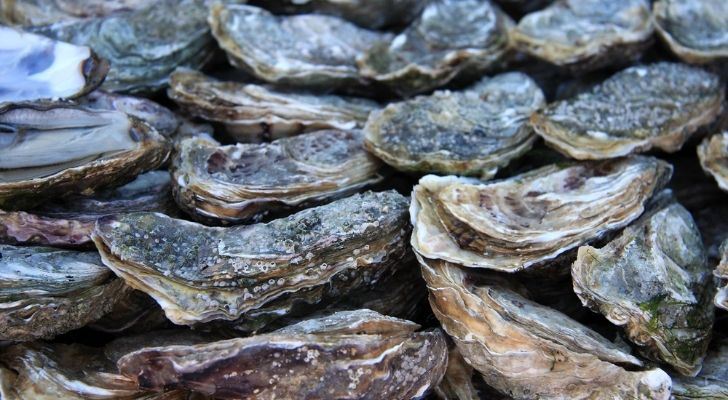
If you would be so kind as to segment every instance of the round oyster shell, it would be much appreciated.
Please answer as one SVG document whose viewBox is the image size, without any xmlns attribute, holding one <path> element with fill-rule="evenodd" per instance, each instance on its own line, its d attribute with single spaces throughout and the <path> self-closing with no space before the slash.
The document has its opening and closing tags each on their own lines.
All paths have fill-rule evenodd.
<svg viewBox="0 0 728 400">
<path fill-rule="evenodd" d="M 105 264 L 130 285 L 154 297 L 174 323 L 188 325 L 215 320 L 240 321 L 247 323 L 258 320 L 262 326 L 284 316 L 300 305 L 325 303 L 359 289 L 377 286 L 380 280 L 404 267 L 409 256 L 404 238 L 408 234 L 407 199 L 393 191 L 379 193 L 367 192 L 304 211 L 269 223 L 227 228 L 213 228 L 152 213 L 123 214 L 100 219 L 92 237 L 100 251 Z"/>
<path fill-rule="evenodd" d="M 155 390 L 174 388 L 190 389 L 221 399 L 323 398 L 340 399 L 408 399 L 422 398 L 441 378 L 447 362 L 447 347 L 444 334 L 439 330 L 415 332 L 418 326 L 410 322 L 382 316 L 367 310 L 335 314 L 269 334 L 200 344 L 142 348 L 119 358 L 118 367 L 122 374 L 138 382 L 140 387 Z"/>
<path fill-rule="evenodd" d="M 712 175 L 715 179 L 721 189 L 728 192 L 728 131 L 714 135 L 703 140 L 697 149 L 698 156 L 703 170 Z"/>
<path fill-rule="evenodd" d="M 568 156 L 578 159 L 598 159 L 618 157 L 655 148 L 668 152 L 678 151 L 687 140 L 697 129 L 710 123 L 720 114 L 725 89 L 717 76 L 704 70 L 677 63 L 660 62 L 644 66 L 634 66 L 617 73 L 598 86 L 573 98 L 553 103 L 532 116 L 531 123 L 536 132 L 543 137 L 546 143 Z"/>
<path fill-rule="evenodd" d="M 98 90 L 78 100 L 78 103 L 88 108 L 102 110 L 113 110 L 120 111 L 137 118 L 147 123 L 157 130 L 159 133 L 168 138 L 173 135 L 181 124 L 181 119 L 174 114 L 171 110 L 149 99 L 138 97 L 116 94 Z"/>
<path fill-rule="evenodd" d="M 551 165 L 500 181 L 485 184 L 468 178 L 424 176 L 414 188 L 411 209 L 414 228 L 411 242 L 415 252 L 427 258 L 444 260 L 466 266 L 513 272 L 546 262 L 586 242 L 625 226 L 642 214 L 646 202 L 668 182 L 672 170 L 669 164 L 651 157 L 636 156 L 622 159 L 566 165 Z"/>
<path fill-rule="evenodd" d="M 531 301 L 513 291 L 485 281 L 481 283 L 473 272 L 444 261 L 428 260 L 418 256 L 430 294 L 430 303 L 434 313 L 467 362 L 480 372 L 486 383 L 515 399 L 617 399 L 638 398 L 667 400 L 670 395 L 670 377 L 660 369 L 645 371 L 628 371 L 620 366 L 640 366 L 641 362 L 595 332 L 559 312 Z"/>
<path fill-rule="evenodd" d="M 690 63 L 705 63 L 724 60 L 728 59 L 728 3 L 723 0 L 660 0 L 653 3 L 653 14 L 658 34 L 675 54 L 681 59 Z"/>
<path fill-rule="evenodd" d="M 202 137 L 182 140 L 172 166 L 173 186 L 175 199 L 180 207 L 195 218 L 204 221 L 227 223 L 236 223 L 261 220 L 266 214 L 289 210 L 344 197 L 381 180 L 381 176 L 377 174 L 380 163 L 365 151 L 362 145 L 362 135 L 358 132 L 323 130 L 261 144 L 242 144 L 223 146 L 211 139 Z"/>
<path fill-rule="evenodd" d="M 10 25 L 35 26 L 95 17 L 100 17 L 119 12 L 142 8 L 149 4 L 147 0 L 19 0 L 5 0 L 0 3 L 0 22 Z"/>
<path fill-rule="evenodd" d="M 698 399 L 713 400 L 719 400 L 728 398 L 728 339 L 724 338 L 714 343 L 703 363 L 703 367 L 699 375 L 693 378 L 678 376 L 673 377 L 673 388 L 672 393 L 675 400 L 694 400 Z"/>
<path fill-rule="evenodd" d="M 290 16 L 276 16 L 263 9 L 245 5 L 216 3 L 211 6 L 209 20 L 213 35 L 222 49 L 226 51 L 231 64 L 247 71 L 259 79 L 270 82 L 300 87 L 328 89 L 359 85 L 360 81 L 355 62 L 356 57 L 367 49 L 370 43 L 388 38 L 388 34 L 366 30 L 336 17 L 314 14 Z"/>
<path fill-rule="evenodd" d="M 457 77 L 478 76 L 505 57 L 508 47 L 508 28 L 512 23 L 508 17 L 487 0 L 434 0 L 429 2 L 419 18 L 412 23 L 408 28 L 390 41 L 382 41 L 372 46 L 357 61 L 362 76 L 385 84 L 392 90 L 404 96 L 425 92 L 444 85 Z"/>
<path fill-rule="evenodd" d="M 113 273 L 103 266 L 97 252 L 81 252 L 41 247 L 18 247 L 7 245 L 0 245 L 0 340 L 24 341 L 44 338 L 48 339 L 60 334 L 79 328 L 109 312 L 115 303 L 127 289 L 122 280 L 113 278 Z"/>
<path fill-rule="evenodd" d="M 719 263 L 714 272 L 716 277 L 723 281 L 728 280 L 728 239 L 726 239 L 720 247 L 721 257 L 720 263 Z M 715 305 L 725 310 L 728 310 L 728 285 L 726 285 L 721 288 L 719 288 L 714 300 Z"/>
<path fill-rule="evenodd" d="M 529 150 L 536 137 L 530 127 L 525 124 L 530 114 L 545 103 L 543 94 L 534 81 L 523 73 L 508 73 L 485 79 L 463 92 L 436 92 L 430 96 L 422 96 L 402 102 L 390 104 L 385 109 L 371 113 L 365 128 L 365 147 L 388 164 L 400 170 L 406 171 L 466 175 L 478 175 L 483 179 L 491 179 L 500 167 Z"/>
<path fill-rule="evenodd" d="M 93 90 L 103 82 L 109 69 L 108 61 L 99 59 L 91 49 L 51 39 L 0 25 L 0 72 L 0 104 L 5 103 L 44 99 L 54 99 L 78 97 Z"/>
<path fill-rule="evenodd" d="M 377 109 L 377 104 L 367 100 L 331 95 L 318 95 L 277 90 L 265 86 L 232 82 L 222 82 L 191 70 L 178 70 L 171 74 L 168 95 L 191 115 L 210 121 L 222 123 L 227 133 L 239 142 L 257 142 L 267 139 L 276 139 L 295 135 L 304 132 L 325 129 L 348 129 L 361 128 L 372 110 Z"/>
<path fill-rule="evenodd" d="M 46 201 L 48 197 L 69 196 L 75 194 L 91 195 L 101 187 L 122 184 L 136 177 L 139 173 L 159 167 L 166 161 L 170 151 L 170 144 L 150 126 L 122 112 L 92 110 L 72 105 L 39 103 L 11 105 L 0 108 L 0 124 L 6 128 L 0 135 L 0 208 L 15 209 Z"/>
<path fill-rule="evenodd" d="M 699 372 L 710 340 L 714 317 L 713 296 L 713 280 L 700 234 L 689 212 L 667 193 L 663 193 L 657 204 L 602 248 L 583 246 L 579 248 L 577 258 L 572 267 L 574 289 L 584 305 L 604 314 L 609 321 L 624 328 L 630 340 L 643 348 L 643 352 L 650 357 L 668 363 L 683 375 L 694 376 Z"/>
<path fill-rule="evenodd" d="M 648 0 L 560 0 L 545 9 L 531 13 L 522 18 L 511 34 L 515 47 L 521 51 L 556 65 L 581 70 L 592 70 L 608 65 L 626 63 L 635 59 L 652 43 L 653 28 Z"/>
</svg>

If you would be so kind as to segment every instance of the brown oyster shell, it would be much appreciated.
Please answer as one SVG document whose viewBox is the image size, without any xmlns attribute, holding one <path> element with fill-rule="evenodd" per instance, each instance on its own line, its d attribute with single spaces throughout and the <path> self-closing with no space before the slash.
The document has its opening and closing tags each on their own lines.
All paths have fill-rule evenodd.
<svg viewBox="0 0 728 400">
<path fill-rule="evenodd" d="M 655 24 L 660 37 L 677 56 L 684 61 L 691 63 L 705 63 L 728 60 L 728 4 L 722 0 L 658 0 L 653 3 L 653 12 Z"/>
<path fill-rule="evenodd" d="M 474 371 L 472 366 L 468 364 L 460 353 L 456 346 L 448 351 L 448 362 L 446 370 L 442 380 L 435 390 L 438 398 L 445 400 L 480 400 L 480 396 L 472 381 Z"/>
<path fill-rule="evenodd" d="M 697 148 L 698 157 L 703 170 L 712 175 L 722 190 L 728 192 L 728 131 L 705 138 Z"/>
</svg>

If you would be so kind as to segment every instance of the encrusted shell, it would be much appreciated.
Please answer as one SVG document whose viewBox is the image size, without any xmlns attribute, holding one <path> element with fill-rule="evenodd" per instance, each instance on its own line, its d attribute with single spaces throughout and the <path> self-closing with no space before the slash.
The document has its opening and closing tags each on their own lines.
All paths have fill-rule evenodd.
<svg viewBox="0 0 728 400">
<path fill-rule="evenodd" d="M 715 276 L 724 283 L 728 278 L 728 238 L 723 243 L 720 248 L 721 256 L 720 262 L 714 272 Z M 715 296 L 714 302 L 716 306 L 728 311 L 728 283 L 724 286 L 719 288 Z"/>
<path fill-rule="evenodd" d="M 59 22 L 64 22 L 96 17 L 100 17 L 120 12 L 142 8 L 150 4 L 147 0 L 42 0 L 0 1 L 0 22 L 10 25 L 33 26 L 44 25 Z"/>
<path fill-rule="evenodd" d="M 708 137 L 704 139 L 698 147 L 697 151 L 702 168 L 714 178 L 722 190 L 728 192 L 728 131 Z"/>
<path fill-rule="evenodd" d="M 653 11 L 656 27 L 659 35 L 674 53 L 683 60 L 690 63 L 706 63 L 710 62 L 728 60 L 728 3 L 723 0 L 659 0 L 653 3 Z"/>
<path fill-rule="evenodd" d="M 703 363 L 703 367 L 701 371 L 697 376 L 692 378 L 684 377 L 678 375 L 673 378 L 673 387 L 672 394 L 675 400 L 693 400 L 698 399 L 715 400 L 719 400 L 728 398 L 728 339 L 725 338 L 714 341 Z"/>
</svg>

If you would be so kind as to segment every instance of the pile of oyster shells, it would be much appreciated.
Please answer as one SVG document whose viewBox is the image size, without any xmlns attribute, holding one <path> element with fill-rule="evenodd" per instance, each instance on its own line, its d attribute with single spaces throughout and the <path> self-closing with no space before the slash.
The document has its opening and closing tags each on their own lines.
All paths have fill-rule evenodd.
<svg viewBox="0 0 728 400">
<path fill-rule="evenodd" d="M 163 0 L 0 0 L 0 399 L 699 399 L 728 399 L 728 64 L 728 0 Z"/>
</svg>

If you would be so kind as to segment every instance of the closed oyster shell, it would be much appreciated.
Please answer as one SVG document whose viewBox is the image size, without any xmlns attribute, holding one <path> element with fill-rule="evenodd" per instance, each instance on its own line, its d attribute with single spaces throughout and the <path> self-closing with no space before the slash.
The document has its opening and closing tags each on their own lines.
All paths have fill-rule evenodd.
<svg viewBox="0 0 728 400">
<path fill-rule="evenodd" d="M 728 59 L 728 4 L 723 0 L 660 0 L 653 3 L 653 11 L 656 28 L 659 35 L 672 51 L 681 59 L 690 63 L 705 63 L 724 60 Z"/>
<path fill-rule="evenodd" d="M 51 39 L 0 25 L 0 50 L 3 54 L 0 58 L 0 103 L 15 102 L 44 99 L 74 98 L 92 91 L 103 82 L 109 69 L 109 64 L 104 60 L 99 59 L 91 49 Z"/>
<path fill-rule="evenodd" d="M 728 339 L 723 339 L 713 344 L 703 364 L 703 367 L 699 375 L 693 378 L 678 376 L 673 377 L 673 389 L 672 393 L 675 400 L 693 400 L 697 399 L 718 400 L 728 398 Z"/>
<path fill-rule="evenodd" d="M 99 90 L 97 90 L 78 100 L 79 104 L 92 109 L 107 110 L 115 110 L 120 111 L 137 118 L 149 124 L 165 137 L 169 138 L 176 132 L 181 123 L 181 119 L 174 114 L 171 110 L 151 100 L 144 98 L 111 93 Z"/>
<path fill-rule="evenodd" d="M 714 135 L 703 140 L 697 149 L 698 156 L 703 170 L 713 176 L 721 189 L 728 192 L 728 131 Z"/>
<path fill-rule="evenodd" d="M 684 375 L 695 376 L 699 371 L 710 340 L 714 317 L 713 298 L 713 280 L 700 234 L 689 212 L 666 193 L 662 193 L 657 204 L 602 248 L 583 246 L 579 248 L 577 258 L 572 267 L 574 289 L 584 305 L 604 314 L 609 321 L 624 328 L 630 340 L 643 348 L 643 352 L 651 358 L 665 362 Z"/>
<path fill-rule="evenodd" d="M 566 165 L 551 165 L 500 181 L 485 184 L 468 178 L 424 176 L 414 188 L 411 211 L 414 228 L 411 243 L 416 253 L 427 258 L 445 260 L 465 266 L 515 272 L 552 260 L 571 249 L 625 226 L 642 214 L 646 202 L 669 181 L 672 169 L 669 164 L 651 157 L 634 157 L 607 161 Z"/>
<path fill-rule="evenodd" d="M 358 132 L 323 130 L 261 144 L 242 144 L 223 146 L 211 139 L 202 137 L 182 140 L 172 166 L 174 196 L 179 206 L 197 220 L 226 223 L 236 223 L 261 220 L 266 214 L 290 210 L 347 196 L 382 179 L 377 173 L 380 163 L 362 148 L 362 135 Z"/>
<path fill-rule="evenodd" d="M 429 96 L 422 96 L 402 102 L 389 104 L 386 108 L 371 114 L 365 128 L 365 147 L 391 166 L 404 171 L 423 172 L 463 175 L 478 175 L 483 179 L 492 178 L 500 167 L 529 150 L 536 137 L 526 123 L 530 114 L 545 103 L 543 94 L 534 81 L 523 73 L 506 73 L 490 78 L 485 78 L 464 92 L 437 92 Z"/>
<path fill-rule="evenodd" d="M 641 362 L 595 332 L 559 312 L 531 301 L 513 291 L 496 284 L 478 283 L 478 277 L 470 271 L 444 261 L 426 259 L 418 256 L 430 294 L 430 303 L 436 316 L 467 362 L 480 372 L 486 383 L 516 399 L 567 399 L 624 398 L 669 399 L 671 378 L 659 368 L 645 371 L 627 371 L 621 366 L 640 367 Z"/>
<path fill-rule="evenodd" d="M 100 17 L 112 14 L 141 8 L 150 4 L 145 0 L 19 0 L 5 0 L 0 3 L 0 22 L 10 25 L 35 26 L 95 17 Z"/>
<path fill-rule="evenodd" d="M 508 28 L 512 23 L 509 18 L 488 0 L 432 0 L 426 7 L 418 19 L 413 22 L 407 29 L 389 41 L 382 41 L 372 46 L 357 61 L 362 76 L 385 84 L 392 90 L 404 96 L 425 92 L 441 86 L 456 78 L 481 75 L 484 71 L 492 67 L 504 57 L 508 49 Z"/>
<path fill-rule="evenodd" d="M 719 264 L 715 270 L 715 276 L 723 281 L 724 284 L 728 277 L 728 239 L 726 239 L 720 247 L 721 259 Z M 719 288 L 714 300 L 715 305 L 723 309 L 728 310 L 728 285 L 726 285 L 721 288 Z"/>
<path fill-rule="evenodd" d="M 579 159 L 600 159 L 618 157 L 655 148 L 668 152 L 678 151 L 691 135 L 700 127 L 709 124 L 720 114 L 725 89 L 717 76 L 701 69 L 681 64 L 661 62 L 643 66 L 634 66 L 617 73 L 598 86 L 573 98 L 553 103 L 532 116 L 531 123 L 536 132 L 543 137 L 546 143 L 568 156 Z"/>
<path fill-rule="evenodd" d="M 561 0 L 544 9 L 534 12 L 523 17 L 510 35 L 517 49 L 556 65 L 581 70 L 590 70 L 609 65 L 626 63 L 639 57 L 642 51 L 651 45 L 653 29 L 648 0 Z"/>
<path fill-rule="evenodd" d="M 7 245 L 0 245 L 0 340 L 26 341 L 43 338 L 48 339 L 60 334 L 79 328 L 109 312 L 115 303 L 127 289 L 122 280 L 114 278 L 112 273 L 102 264 L 97 252 L 81 252 L 40 247 L 18 247 Z"/>
<path fill-rule="evenodd" d="M 294 135 L 304 132 L 325 129 L 348 129 L 361 128 L 372 110 L 377 109 L 377 104 L 367 100 L 331 95 L 316 95 L 309 93 L 283 91 L 260 85 L 219 81 L 192 70 L 178 70 L 171 74 L 168 95 L 191 115 L 210 121 L 222 123 L 227 133 L 239 142 L 257 142 L 267 139 L 276 139 Z"/>
</svg>

